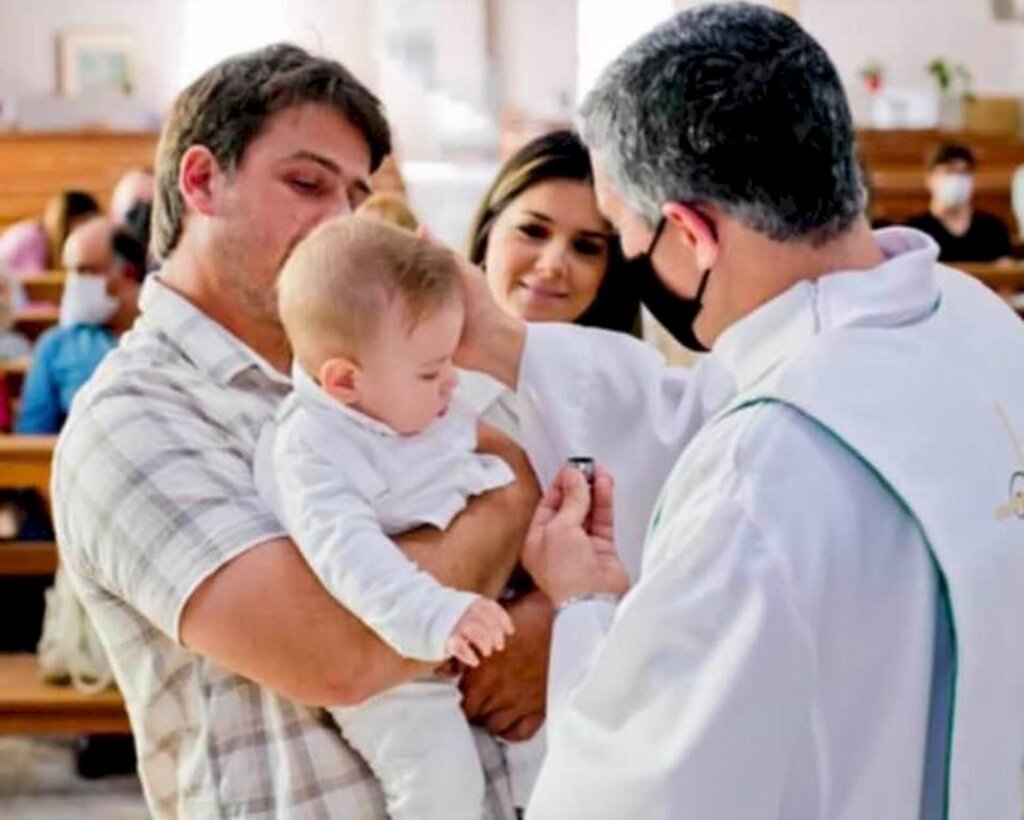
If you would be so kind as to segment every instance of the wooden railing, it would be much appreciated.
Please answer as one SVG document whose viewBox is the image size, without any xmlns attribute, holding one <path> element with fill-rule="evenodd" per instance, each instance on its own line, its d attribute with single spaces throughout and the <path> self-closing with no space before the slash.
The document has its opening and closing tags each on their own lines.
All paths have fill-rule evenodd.
<svg viewBox="0 0 1024 820">
<path fill-rule="evenodd" d="M 1002 137 L 982 136 L 977 134 L 931 130 L 884 130 L 862 129 L 857 134 L 859 152 L 867 169 L 874 195 L 872 217 L 899 222 L 928 210 L 929 194 L 925 185 L 926 157 L 930 149 L 943 142 L 956 142 L 968 145 L 975 154 L 977 162 L 974 202 L 975 208 L 992 213 L 1004 220 L 1014 235 L 1017 229 L 1010 198 L 1011 180 L 1016 169 L 1024 164 L 1024 141 Z"/>
<path fill-rule="evenodd" d="M 0 654 L 0 734 L 58 734 L 129 733 L 130 727 L 122 697 L 114 688 L 93 695 L 82 694 L 69 685 L 57 685 L 43 682 L 36 657 L 28 653 Z M 13 489 L 34 488 L 48 498 L 52 457 L 56 439 L 52 436 L 0 436 L 0 488 Z M 0 576 L 49 576 L 57 569 L 58 556 L 55 544 L 48 542 L 0 542 Z"/>
<path fill-rule="evenodd" d="M 45 273 L 35 274 L 22 277 L 21 281 L 30 302 L 41 302 L 55 305 L 59 305 L 63 293 L 66 277 L 65 271 L 50 271 Z"/>
<path fill-rule="evenodd" d="M 56 324 L 59 318 L 59 309 L 57 305 L 53 304 L 38 303 L 29 305 L 17 314 L 15 324 L 15 329 L 34 341 L 48 329 Z"/>
<path fill-rule="evenodd" d="M 39 219 L 49 199 L 63 190 L 76 189 L 91 193 L 104 209 L 108 206 L 113 188 L 121 175 L 132 168 L 153 166 L 158 135 L 154 132 L 129 133 L 102 131 L 80 132 L 0 132 L 0 227 L 22 219 Z"/>
<path fill-rule="evenodd" d="M 1024 291 L 1024 263 L 1018 262 L 1010 263 L 957 263 L 953 266 L 975 277 L 994 290 L 1005 295 L 1017 292 Z"/>
</svg>

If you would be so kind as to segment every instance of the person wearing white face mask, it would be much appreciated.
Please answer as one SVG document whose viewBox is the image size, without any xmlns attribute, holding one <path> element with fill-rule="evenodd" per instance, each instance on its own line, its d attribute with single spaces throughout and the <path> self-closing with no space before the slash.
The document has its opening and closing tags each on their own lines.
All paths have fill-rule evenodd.
<svg viewBox="0 0 1024 820">
<path fill-rule="evenodd" d="M 1011 240 L 1007 226 L 998 216 L 973 209 L 975 158 L 968 146 L 954 143 L 945 143 L 933 150 L 929 157 L 927 183 L 931 196 L 929 211 L 909 219 L 908 225 L 929 234 L 938 243 L 940 250 L 940 261 L 952 263 L 959 262 L 991 262 L 1011 255 Z"/>
<path fill-rule="evenodd" d="M 24 434 L 51 434 L 59 432 L 74 396 L 106 355 L 117 343 L 118 337 L 131 326 L 137 316 L 140 279 L 145 270 L 145 248 L 107 217 L 96 217 L 73 231 L 64 245 L 63 262 L 68 272 L 59 312 L 59 325 L 49 330 L 38 341 L 23 392 L 21 411 L 16 423 L 16 432 Z"/>
</svg>

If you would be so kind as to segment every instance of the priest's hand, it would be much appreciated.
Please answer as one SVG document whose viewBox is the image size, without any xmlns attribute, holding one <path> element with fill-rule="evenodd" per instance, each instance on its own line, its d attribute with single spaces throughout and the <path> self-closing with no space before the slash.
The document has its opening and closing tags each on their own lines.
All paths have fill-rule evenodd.
<svg viewBox="0 0 1024 820">
<path fill-rule="evenodd" d="M 526 326 L 523 321 L 507 313 L 497 304 L 487 284 L 486 276 L 480 268 L 459 257 L 460 276 L 465 314 L 462 336 L 456 354 L 456 363 L 463 368 L 485 372 L 511 389 L 516 388 L 526 337 Z"/>
<path fill-rule="evenodd" d="M 613 480 L 611 474 L 597 465 L 592 494 L 586 480 L 578 470 L 568 467 L 562 469 L 540 503 L 532 521 L 521 556 L 522 563 L 539 587 L 556 607 L 572 598 L 594 594 L 612 594 L 620 598 L 630 587 L 628 575 L 615 549 L 613 541 Z"/>
</svg>

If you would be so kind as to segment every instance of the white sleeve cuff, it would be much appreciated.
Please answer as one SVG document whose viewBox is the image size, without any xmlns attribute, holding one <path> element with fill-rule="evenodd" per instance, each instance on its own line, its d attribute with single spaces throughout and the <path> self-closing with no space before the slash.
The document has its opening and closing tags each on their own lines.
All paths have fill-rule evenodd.
<svg viewBox="0 0 1024 820">
<path fill-rule="evenodd" d="M 429 622 L 426 632 L 427 643 L 423 660 L 442 662 L 451 655 L 447 650 L 449 640 L 457 623 L 472 603 L 480 599 L 480 595 L 444 587 L 444 603 L 437 607 Z"/>
<path fill-rule="evenodd" d="M 576 603 L 559 612 L 554 623 L 548 687 L 548 714 L 550 718 L 556 718 L 572 692 L 587 673 L 615 616 L 617 605 L 607 600 L 595 599 Z"/>
</svg>

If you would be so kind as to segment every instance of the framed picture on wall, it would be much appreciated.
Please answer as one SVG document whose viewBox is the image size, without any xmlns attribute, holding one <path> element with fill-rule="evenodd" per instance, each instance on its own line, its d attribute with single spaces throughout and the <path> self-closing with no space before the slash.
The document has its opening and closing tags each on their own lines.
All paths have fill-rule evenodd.
<svg viewBox="0 0 1024 820">
<path fill-rule="evenodd" d="M 60 32 L 58 36 L 58 66 L 59 90 L 62 96 L 75 96 L 90 92 L 120 93 L 126 95 L 132 94 L 135 86 L 135 69 L 134 36 L 129 31 L 105 29 L 74 29 Z"/>
</svg>

